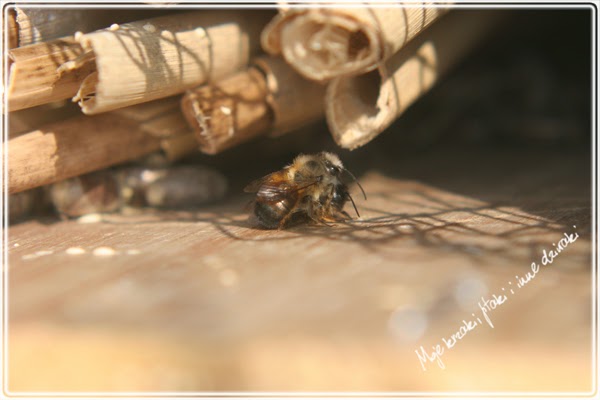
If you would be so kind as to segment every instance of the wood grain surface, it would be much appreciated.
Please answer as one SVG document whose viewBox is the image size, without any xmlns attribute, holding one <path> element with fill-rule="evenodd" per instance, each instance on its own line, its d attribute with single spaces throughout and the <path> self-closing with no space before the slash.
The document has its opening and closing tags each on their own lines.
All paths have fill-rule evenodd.
<svg viewBox="0 0 600 400">
<path fill-rule="evenodd" d="M 60 39 L 14 49 L 7 53 L 11 61 L 8 94 L 8 107 L 10 111 L 23 109 L 72 98 L 77 92 L 84 78 L 91 73 L 95 72 L 95 66 L 92 62 L 88 62 L 75 69 L 62 73 L 59 68 L 67 62 L 74 62 L 85 55 L 80 45 L 71 36 Z"/>
<path fill-rule="evenodd" d="M 11 226 L 8 233 L 9 391 L 16 393 L 39 391 L 259 391 L 374 391 L 423 392 L 522 391 L 527 392 L 588 391 L 592 389 L 591 315 L 592 285 L 590 158 L 588 152 L 466 148 L 446 149 L 400 158 L 386 153 L 371 157 L 359 152 L 345 158 L 347 166 L 357 174 L 369 197 L 365 202 L 352 187 L 362 218 L 333 227 L 299 226 L 283 231 L 256 230 L 243 207 L 248 200 L 234 184 L 232 194 L 226 202 L 195 211 L 148 211 L 126 215 L 105 215 L 99 223 L 38 219 Z M 484 321 L 442 354 L 445 370 L 432 361 L 423 370 L 416 352 L 422 345 L 428 352 L 458 331 L 464 320 L 484 319 L 477 302 L 506 292 L 513 288 L 506 301 L 488 314 L 494 327 Z M 526 276 L 532 262 L 540 262 L 543 250 L 552 249 L 565 232 L 580 236 L 522 288 L 517 289 L 515 275 Z M 265 172 L 254 166 L 246 174 Z"/>
<path fill-rule="evenodd" d="M 45 124 L 38 129 L 13 137 L 2 150 L 8 165 L 8 193 L 15 193 L 30 189 L 101 169 L 149 154 L 161 148 L 159 140 L 151 136 L 137 121 L 114 114 L 105 114 L 92 117 L 78 116 Z"/>
</svg>

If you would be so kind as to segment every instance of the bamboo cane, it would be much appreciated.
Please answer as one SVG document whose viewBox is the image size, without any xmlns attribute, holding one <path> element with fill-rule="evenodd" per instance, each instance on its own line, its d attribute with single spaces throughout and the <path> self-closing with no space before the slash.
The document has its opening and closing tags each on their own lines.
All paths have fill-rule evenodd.
<svg viewBox="0 0 600 400">
<path fill-rule="evenodd" d="M 31 132 L 10 139 L 3 150 L 7 151 L 8 167 L 8 193 L 15 193 L 100 169 L 142 156 L 160 149 L 160 141 L 140 129 L 137 122 L 112 114 L 93 117 L 80 116 L 49 124 Z"/>
<path fill-rule="evenodd" d="M 430 89 L 439 79 L 471 50 L 484 39 L 503 17 L 503 12 L 494 10 L 457 10 L 449 13 L 414 39 L 379 69 L 360 76 L 335 79 L 329 83 L 326 95 L 326 118 L 334 140 L 343 148 L 354 149 L 367 143 L 384 130 L 413 103 Z"/>
<path fill-rule="evenodd" d="M 199 146 L 194 133 L 181 134 L 171 137 L 161 139 L 160 144 L 161 149 L 168 162 L 173 162 L 184 158 L 199 151 Z"/>
<path fill-rule="evenodd" d="M 301 74 L 309 79 L 323 81 L 338 77 L 364 73 L 374 69 L 382 62 L 388 59 L 447 10 L 429 3 L 394 2 L 395 7 L 380 7 L 368 1 L 365 7 L 333 8 L 292 8 L 281 12 L 264 28 L 261 39 L 263 48 L 270 54 L 281 54 Z"/>
<path fill-rule="evenodd" d="M 49 123 L 58 121 L 78 115 L 82 115 L 78 106 L 70 102 L 62 102 L 58 102 L 44 105 L 8 113 L 8 138 L 11 139 L 21 134 L 29 132 Z"/>
<path fill-rule="evenodd" d="M 245 68 L 251 55 L 259 48 L 259 33 L 269 14 L 262 12 L 201 11 L 185 13 L 120 25 L 80 36 L 79 41 L 85 51 L 93 53 L 97 74 L 90 74 L 83 82 L 74 100 L 78 101 L 84 113 L 93 114 L 174 95 L 199 84 L 225 77 Z"/>
<path fill-rule="evenodd" d="M 181 99 L 179 95 L 173 97 L 116 110 L 111 113 L 123 116 L 139 123 L 139 129 L 143 130 L 153 137 L 160 139 L 160 147 L 162 157 L 164 157 L 166 162 L 173 162 L 199 151 L 198 144 L 190 127 L 185 119 L 180 106 Z"/>
<path fill-rule="evenodd" d="M 168 13 L 168 10 L 150 9 L 113 9 L 105 7 L 101 8 L 60 8 L 42 7 L 32 4 L 28 5 L 20 4 L 16 6 L 8 6 L 7 22 L 10 27 L 9 34 L 9 49 L 45 42 L 74 35 L 77 31 L 85 33 L 109 26 L 114 23 L 123 23 L 139 19 L 145 19 Z"/>
<path fill-rule="evenodd" d="M 21 8 L 10 8 L 8 14 L 9 34 L 9 38 L 25 35 L 28 39 L 21 40 L 21 47 L 9 50 L 10 71 L 8 89 L 8 110 L 13 111 L 65 99 L 69 99 L 76 95 L 85 78 L 97 72 L 93 53 L 84 50 L 78 41 L 85 32 L 103 27 L 112 26 L 119 22 L 125 22 L 164 12 L 157 10 L 84 9 L 80 10 L 67 9 Z M 70 35 L 54 39 L 57 34 Z M 35 38 L 31 37 L 31 32 L 36 32 Z M 55 27 L 51 31 L 50 26 Z"/>
<path fill-rule="evenodd" d="M 182 99 L 182 110 L 189 124 L 194 130 L 202 152 L 209 154 L 215 154 L 263 134 L 280 135 L 323 116 L 323 107 L 324 87 L 316 83 L 307 81 L 297 74 L 281 59 L 270 57 L 255 59 L 249 69 L 214 84 L 202 86 L 189 91 Z"/>
<path fill-rule="evenodd" d="M 104 18 L 97 14 L 95 19 L 99 22 L 94 24 L 93 14 L 83 9 L 66 8 L 60 9 L 33 7 L 18 6 L 13 8 L 12 17 L 17 28 L 16 41 L 19 47 L 51 40 L 67 36 L 72 35 L 77 31 L 85 31 L 87 27 L 100 28 L 104 23 Z"/>
<path fill-rule="evenodd" d="M 268 131 L 272 123 L 272 117 L 266 100 L 267 94 L 266 83 L 263 75 L 255 68 L 251 67 L 247 70 L 236 74 L 214 84 L 207 85 L 188 91 L 182 100 L 182 109 L 188 123 L 194 130 L 201 151 L 207 154 L 214 154 L 249 140 Z"/>
<path fill-rule="evenodd" d="M 262 57 L 255 60 L 253 64 L 261 70 L 266 79 L 267 91 L 267 101 L 273 114 L 273 122 L 270 134 L 276 136 L 286 133 L 321 118 L 324 114 L 324 104 L 325 86 L 305 79 L 278 58 L 270 58 Z"/>
<path fill-rule="evenodd" d="M 3 30 L 7 36 L 7 42 L 6 42 L 8 49 L 17 48 L 19 39 L 18 26 L 16 22 L 16 11 L 13 9 L 9 9 L 5 15 L 7 17 L 3 21 Z"/>
<path fill-rule="evenodd" d="M 116 110 L 112 113 L 116 115 L 120 115 L 138 123 L 140 129 L 157 138 L 170 138 L 181 135 L 189 134 L 191 131 L 183 116 L 180 107 L 180 95 L 155 101 L 141 104 Z"/>
<path fill-rule="evenodd" d="M 104 168 L 162 150 L 168 161 L 174 161 L 197 151 L 197 145 L 192 138 L 193 134 L 186 122 L 179 106 L 180 98 L 168 98 L 153 102 L 137 105 L 96 116 L 87 116 L 81 115 L 45 124 L 31 131 L 17 135 L 9 134 L 10 139 L 4 149 L 8 154 L 9 184 L 9 192 L 14 193 Z"/>
<path fill-rule="evenodd" d="M 72 38 L 64 38 L 9 50 L 8 55 L 11 64 L 8 85 L 8 111 L 15 111 L 73 97 L 77 92 L 84 78 L 95 71 L 95 65 L 89 53 L 85 54 L 79 43 Z M 73 62 L 74 66 L 68 69 L 61 69 L 61 66 Z"/>
<path fill-rule="evenodd" d="M 173 162 L 199 151 L 198 146 L 192 131 L 185 119 L 180 106 L 181 99 L 178 95 L 173 97 L 119 109 L 112 112 L 117 115 L 120 115 L 138 123 L 140 129 L 152 136 L 160 139 L 160 149 L 167 162 Z"/>
</svg>

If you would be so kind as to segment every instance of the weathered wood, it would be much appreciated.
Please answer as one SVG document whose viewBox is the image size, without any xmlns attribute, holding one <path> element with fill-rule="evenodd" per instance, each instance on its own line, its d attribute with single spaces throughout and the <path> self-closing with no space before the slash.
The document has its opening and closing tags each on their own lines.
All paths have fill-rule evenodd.
<svg viewBox="0 0 600 400">
<path fill-rule="evenodd" d="M 326 87 L 304 79 L 299 75 L 281 59 L 270 57 L 258 57 L 252 61 L 250 68 L 213 84 L 208 84 L 188 91 L 181 101 L 182 109 L 188 123 L 194 130 L 202 151 L 208 154 L 216 154 L 228 148 L 236 146 L 263 134 L 280 135 L 313 122 L 324 115 L 323 102 Z"/>
<path fill-rule="evenodd" d="M 12 138 L 4 148 L 7 152 L 8 164 L 8 192 L 15 193 L 100 169 L 139 157 L 159 149 L 160 142 L 138 127 L 137 122 L 114 114 L 107 114 L 94 117 L 80 116 L 49 124 L 40 129 Z"/>
<path fill-rule="evenodd" d="M 358 156 L 343 161 L 358 176 L 369 197 L 367 202 L 355 196 L 362 219 L 333 227 L 299 226 L 282 232 L 253 229 L 243 208 L 248 198 L 237 197 L 217 206 L 196 210 L 104 217 L 102 222 L 92 225 L 69 221 L 30 221 L 8 228 L 9 391 L 290 391 L 591 391 L 591 219 L 589 155 L 552 152 L 487 152 L 444 148 L 437 152 L 396 158 Z M 415 352 L 421 345 L 428 350 L 457 331 L 464 321 L 480 315 L 478 301 L 501 292 L 516 275 L 523 276 L 534 262 L 566 233 L 576 231 L 580 237 L 531 281 L 490 314 L 494 329 L 484 323 L 444 353 L 445 371 L 431 362 L 423 372 Z M 265 172 L 261 166 L 247 165 L 257 175 Z"/>
<path fill-rule="evenodd" d="M 51 41 L 18 48 L 9 51 L 8 55 L 11 62 L 10 69 L 8 92 L 8 106 L 10 111 L 14 111 L 60 100 L 69 99 L 75 95 L 84 79 L 96 70 L 92 58 L 86 62 L 82 61 L 78 67 L 63 71 L 59 69 L 65 63 L 74 62 L 80 58 L 85 57 L 83 49 L 73 38 L 67 37 Z"/>
<path fill-rule="evenodd" d="M 17 134 L 9 133 L 10 139 L 8 144 L 9 184 L 9 192 L 13 193 L 76 176 L 140 157 L 162 148 L 168 160 L 174 161 L 197 151 L 191 132 L 180 109 L 178 98 L 168 98 L 117 110 L 107 114 L 91 117 L 81 115 L 42 125 L 33 124 L 37 129 L 25 133 Z M 11 127 L 18 131 L 28 125 L 30 113 L 24 110 L 16 113 Z M 53 115 L 38 115 L 32 121 L 53 120 Z M 68 110 L 58 109 L 57 114 L 68 115 Z"/>
<path fill-rule="evenodd" d="M 93 53 L 97 72 L 84 80 L 76 97 L 85 114 L 95 114 L 123 107 L 142 103 L 174 95 L 201 84 L 222 78 L 245 69 L 251 57 L 258 51 L 260 30 L 270 14 L 257 11 L 240 12 L 223 10 L 205 10 L 184 13 L 118 25 L 81 36 L 79 42 L 85 50 Z"/>
<path fill-rule="evenodd" d="M 9 38 L 10 48 L 30 45 L 72 35 L 79 31 L 84 33 L 103 28 L 115 23 L 121 23 L 154 17 L 172 12 L 164 8 L 147 9 L 137 8 L 126 9 L 122 8 L 110 8 L 104 7 L 96 8 L 88 7 L 79 9 L 62 7 L 58 8 L 39 7 L 34 4 L 19 4 L 15 6 L 8 6 L 8 23 L 10 27 Z"/>
<path fill-rule="evenodd" d="M 12 112 L 8 113 L 7 119 L 8 121 L 8 130 L 7 134 L 9 139 L 34 130 L 40 127 L 50 123 L 66 119 L 81 114 L 79 107 L 72 103 L 65 103 L 60 103 L 48 104 Z"/>
<path fill-rule="evenodd" d="M 193 129 L 201 151 L 207 154 L 215 154 L 266 133 L 270 130 L 273 121 L 272 114 L 266 101 L 267 93 L 265 78 L 256 68 L 252 67 L 213 84 L 204 85 L 188 91 L 182 98 L 181 107 L 188 124 Z"/>
<path fill-rule="evenodd" d="M 18 30 L 18 26 L 16 22 L 16 12 L 13 8 L 6 11 L 6 18 L 3 18 L 3 28 L 6 33 L 7 37 L 7 42 L 8 50 L 18 46 L 19 39 Z"/>
<path fill-rule="evenodd" d="M 415 102 L 424 95 L 446 74 L 480 44 L 497 27 L 504 16 L 503 11 L 489 10 L 454 10 L 443 16 L 411 41 L 376 70 L 363 75 L 337 78 L 329 83 L 325 100 L 325 109 L 327 121 L 334 139 L 341 147 L 351 150 L 364 145 L 372 140 L 383 131 Z"/>
<path fill-rule="evenodd" d="M 280 3 L 280 13 L 263 30 L 261 40 L 263 48 L 271 54 L 281 54 L 300 74 L 309 79 L 323 81 L 344 76 L 361 74 L 374 69 L 402 48 L 406 43 L 419 34 L 448 9 L 425 3 L 410 3 L 397 1 L 388 3 L 394 7 L 385 8 L 375 2 L 366 1 L 363 7 L 333 8 L 316 8 L 286 7 L 285 1 Z"/>
<path fill-rule="evenodd" d="M 114 18 L 114 10 L 112 13 L 108 10 L 71 9 L 67 8 L 59 9 L 53 9 L 42 7 L 26 6 L 24 7 L 10 7 L 11 16 L 16 29 L 15 36 L 15 40 L 18 46 L 26 46 L 55 39 L 73 34 L 77 31 L 87 31 L 90 29 L 98 29 L 110 21 L 111 16 L 113 22 L 117 22 Z"/>
</svg>

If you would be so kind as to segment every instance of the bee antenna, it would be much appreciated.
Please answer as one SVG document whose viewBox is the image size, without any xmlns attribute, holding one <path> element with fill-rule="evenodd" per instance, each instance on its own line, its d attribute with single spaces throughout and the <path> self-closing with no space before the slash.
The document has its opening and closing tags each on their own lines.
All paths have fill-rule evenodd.
<svg viewBox="0 0 600 400">
<path fill-rule="evenodd" d="M 360 184 L 356 177 L 348 170 L 345 168 L 342 169 L 356 182 L 358 186 L 361 190 L 363 194 L 365 200 L 367 200 L 367 197 L 365 192 L 363 188 Z"/>
<path fill-rule="evenodd" d="M 353 205 L 353 206 L 358 217 L 360 218 L 360 215 L 353 199 L 349 193 L 347 195 Z"/>
</svg>

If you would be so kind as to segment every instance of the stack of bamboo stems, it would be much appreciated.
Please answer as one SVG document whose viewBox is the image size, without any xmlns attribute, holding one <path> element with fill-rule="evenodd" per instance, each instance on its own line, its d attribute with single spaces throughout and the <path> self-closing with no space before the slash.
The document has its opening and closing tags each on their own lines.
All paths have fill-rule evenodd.
<svg viewBox="0 0 600 400">
<path fill-rule="evenodd" d="M 279 12 L 261 32 L 261 45 L 270 56 L 256 59 L 248 70 L 213 84 L 188 91 L 182 102 L 183 111 L 194 130 L 203 152 L 213 154 L 265 133 L 286 132 L 324 116 L 336 143 L 343 148 L 354 149 L 367 143 L 383 131 L 485 37 L 503 17 L 499 11 L 451 10 L 446 6 L 398 2 L 395 7 L 366 6 L 350 8 L 295 8 L 280 6 Z"/>
<path fill-rule="evenodd" d="M 449 10 L 448 6 L 433 5 L 425 3 L 396 3 L 397 7 L 371 6 L 347 9 L 327 8 L 308 9 L 282 8 L 279 13 L 263 31 L 261 40 L 265 50 L 272 54 L 281 54 L 291 66 L 308 79 L 327 83 L 325 98 L 325 114 L 333 139 L 343 148 L 354 149 L 369 142 L 384 130 L 413 103 L 424 94 L 454 65 L 479 43 L 501 18 L 498 11 Z"/>
<path fill-rule="evenodd" d="M 181 111 L 179 94 L 192 87 L 223 78 L 247 68 L 250 59 L 258 52 L 260 32 L 272 13 L 260 11 L 249 15 L 223 10 L 210 10 L 179 12 L 168 11 L 157 17 L 157 9 L 138 12 L 139 16 L 154 14 L 154 18 L 126 22 L 134 19 L 135 9 L 110 19 L 110 9 L 93 18 L 95 10 L 27 8 L 11 8 L 8 26 L 10 38 L 8 88 L 9 142 L 3 149 L 8 159 L 8 192 L 15 193 L 94 171 L 137 158 L 156 151 L 162 151 L 168 160 L 176 160 L 198 149 L 198 144 Z M 71 98 L 79 104 L 83 113 L 91 116 L 62 112 L 64 102 Z M 61 119 L 53 118 L 54 114 L 66 116 Z M 105 28 L 96 30 L 101 23 Z"/>
<path fill-rule="evenodd" d="M 350 8 L 320 7 L 295 8 L 281 4 L 278 13 L 260 10 L 164 10 L 132 10 L 116 15 L 109 10 L 91 17 L 96 10 L 11 8 L 7 22 L 9 70 L 7 95 L 10 126 L 8 149 L 8 193 L 16 193 L 112 166 L 160 150 L 172 161 L 197 150 L 212 155 L 261 135 L 280 135 L 325 117 L 336 142 L 348 150 L 364 145 L 378 135 L 485 36 L 499 16 L 495 11 L 452 10 L 428 4 L 400 3 L 383 7 L 368 5 Z M 20 115 L 25 112 L 60 116 L 63 103 L 71 98 L 85 115 L 67 114 L 67 118 L 35 117 L 29 125 Z"/>
</svg>

